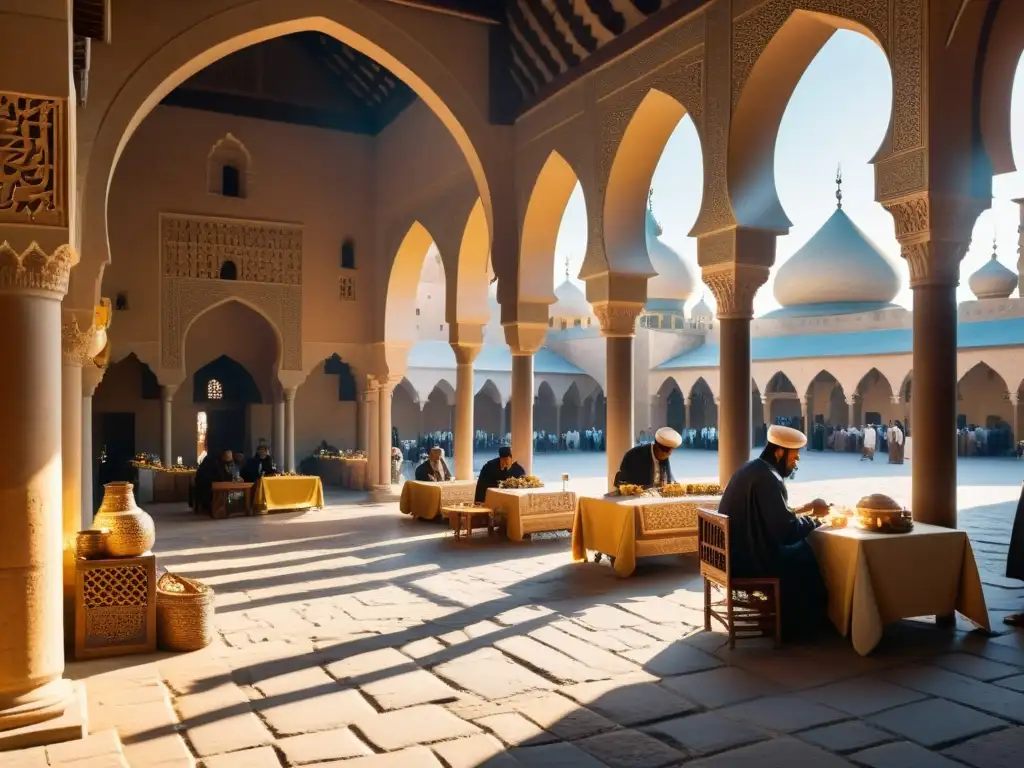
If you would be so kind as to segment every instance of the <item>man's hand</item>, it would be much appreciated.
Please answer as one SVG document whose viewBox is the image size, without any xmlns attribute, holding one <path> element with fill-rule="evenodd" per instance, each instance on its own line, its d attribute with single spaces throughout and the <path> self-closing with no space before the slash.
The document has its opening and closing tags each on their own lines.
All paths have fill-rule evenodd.
<svg viewBox="0 0 1024 768">
<path fill-rule="evenodd" d="M 827 502 L 819 498 L 812 500 L 807 506 L 810 515 L 817 518 L 822 518 L 828 515 L 831 505 Z"/>
</svg>

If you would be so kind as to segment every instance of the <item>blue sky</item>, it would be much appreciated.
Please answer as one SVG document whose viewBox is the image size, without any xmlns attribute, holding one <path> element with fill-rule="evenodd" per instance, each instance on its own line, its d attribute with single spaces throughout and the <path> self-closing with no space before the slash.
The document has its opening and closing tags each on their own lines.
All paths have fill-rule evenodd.
<svg viewBox="0 0 1024 768">
<path fill-rule="evenodd" d="M 789 235 L 778 239 L 776 266 L 768 283 L 759 292 L 754 306 L 758 315 L 778 307 L 771 290 L 776 269 L 813 235 L 835 209 L 835 174 L 838 163 L 843 165 L 843 208 L 880 248 L 899 261 L 905 287 L 895 301 L 910 308 L 912 299 L 890 215 L 874 201 L 874 178 L 870 161 L 884 138 L 891 110 L 891 75 L 886 57 L 872 41 L 854 32 L 838 31 L 818 54 L 797 86 L 783 119 L 776 147 L 776 178 L 780 199 L 793 226 Z M 669 140 L 652 180 L 654 211 L 664 230 L 663 240 L 684 255 L 698 276 L 695 241 L 687 235 L 698 214 L 702 191 L 702 166 L 699 141 L 692 121 L 686 116 Z M 1024 196 L 1024 171 L 995 178 L 993 207 L 978 218 L 971 248 L 962 265 L 959 300 L 972 299 L 966 278 L 990 257 L 994 233 L 1003 265 L 1016 270 L 1019 212 L 1012 199 Z M 556 284 L 563 280 L 567 256 L 573 277 L 580 271 L 586 244 L 586 215 L 581 187 L 577 187 L 566 209 L 558 238 L 555 272 Z M 1012 131 L 1016 165 L 1024 169 L 1024 59 L 1014 82 Z M 706 300 L 713 305 L 713 297 L 707 291 Z"/>
</svg>

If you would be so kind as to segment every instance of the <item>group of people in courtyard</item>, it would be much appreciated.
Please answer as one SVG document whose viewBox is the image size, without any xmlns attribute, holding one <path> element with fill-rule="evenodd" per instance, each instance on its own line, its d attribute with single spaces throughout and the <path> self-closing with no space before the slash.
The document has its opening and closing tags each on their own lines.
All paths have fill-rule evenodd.
<svg viewBox="0 0 1024 768">
<path fill-rule="evenodd" d="M 261 477 L 276 475 L 278 471 L 268 445 L 261 443 L 257 448 L 255 455 L 246 460 L 242 453 L 227 448 L 220 451 L 209 451 L 201 461 L 196 472 L 193 496 L 193 505 L 198 510 L 208 510 L 213 501 L 213 484 L 220 482 L 242 482 L 257 483 Z"/>
</svg>

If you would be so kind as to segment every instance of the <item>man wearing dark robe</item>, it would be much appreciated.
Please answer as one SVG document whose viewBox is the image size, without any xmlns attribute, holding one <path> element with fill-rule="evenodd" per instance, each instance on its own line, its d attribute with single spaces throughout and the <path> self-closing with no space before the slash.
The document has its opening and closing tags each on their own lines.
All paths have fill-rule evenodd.
<svg viewBox="0 0 1024 768">
<path fill-rule="evenodd" d="M 423 482 L 444 482 L 452 479 L 451 473 L 444 459 L 444 452 L 441 447 L 435 445 L 430 451 L 427 460 L 422 463 L 416 468 L 415 475 L 415 480 Z"/>
<path fill-rule="evenodd" d="M 827 615 L 827 590 L 814 553 L 805 538 L 822 524 L 819 519 L 828 513 L 829 505 L 819 498 L 796 510 L 788 506 L 788 494 L 783 479 L 793 475 L 799 460 L 799 450 L 806 445 L 806 437 L 796 429 L 772 424 L 767 435 L 768 442 L 760 457 L 752 460 L 739 469 L 729 481 L 719 506 L 719 512 L 729 518 L 730 566 L 732 575 L 742 578 L 780 578 L 783 638 L 791 640 L 812 634 L 824 625 Z"/>
<path fill-rule="evenodd" d="M 259 445 L 255 456 L 247 462 L 241 472 L 243 480 L 254 483 L 264 476 L 270 476 L 277 473 L 276 467 L 273 459 L 269 453 L 269 448 L 264 444 Z"/>
<path fill-rule="evenodd" d="M 481 503 L 485 500 L 487 489 L 498 487 L 499 483 L 510 478 L 517 478 L 525 476 L 525 471 L 518 463 L 513 461 L 511 448 L 507 446 L 501 446 L 498 452 L 498 457 L 490 460 L 483 465 L 479 474 L 475 492 L 475 502 Z"/>
<path fill-rule="evenodd" d="M 233 452 L 228 449 L 218 453 L 214 452 L 208 453 L 197 469 L 195 481 L 194 501 L 196 510 L 208 512 L 212 503 L 213 493 L 212 484 L 216 482 L 231 482 L 234 478 L 236 471 L 233 461 Z"/>
<path fill-rule="evenodd" d="M 1016 511 L 1009 547 L 1006 572 L 1007 578 L 1024 581 L 1024 485 Z M 1024 613 L 1017 613 L 1005 617 L 1004 622 L 1012 627 L 1024 628 Z"/>
<path fill-rule="evenodd" d="M 614 481 L 616 487 L 626 484 L 642 486 L 646 488 L 658 487 L 675 482 L 669 460 L 673 450 L 681 445 L 682 439 L 678 432 L 671 428 L 665 427 L 656 431 L 653 443 L 638 445 L 626 452 L 623 457 Z"/>
</svg>

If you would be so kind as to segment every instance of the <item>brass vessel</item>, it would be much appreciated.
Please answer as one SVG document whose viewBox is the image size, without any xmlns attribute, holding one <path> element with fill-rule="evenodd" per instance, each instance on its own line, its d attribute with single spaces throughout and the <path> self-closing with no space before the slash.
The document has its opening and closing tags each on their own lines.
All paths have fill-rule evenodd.
<svg viewBox="0 0 1024 768">
<path fill-rule="evenodd" d="M 110 557 L 136 557 L 145 553 L 151 549 L 155 542 L 156 535 L 154 522 L 150 516 L 136 504 L 132 484 L 127 482 L 112 482 L 104 485 L 104 495 L 100 508 L 93 521 L 93 527 L 99 529 L 109 529 L 110 533 L 106 538 L 106 551 Z"/>
<path fill-rule="evenodd" d="M 97 530 L 93 529 L 78 532 L 76 540 L 76 553 L 78 558 L 85 559 L 101 559 L 107 556 L 107 541 L 110 532 L 107 530 Z"/>
</svg>

